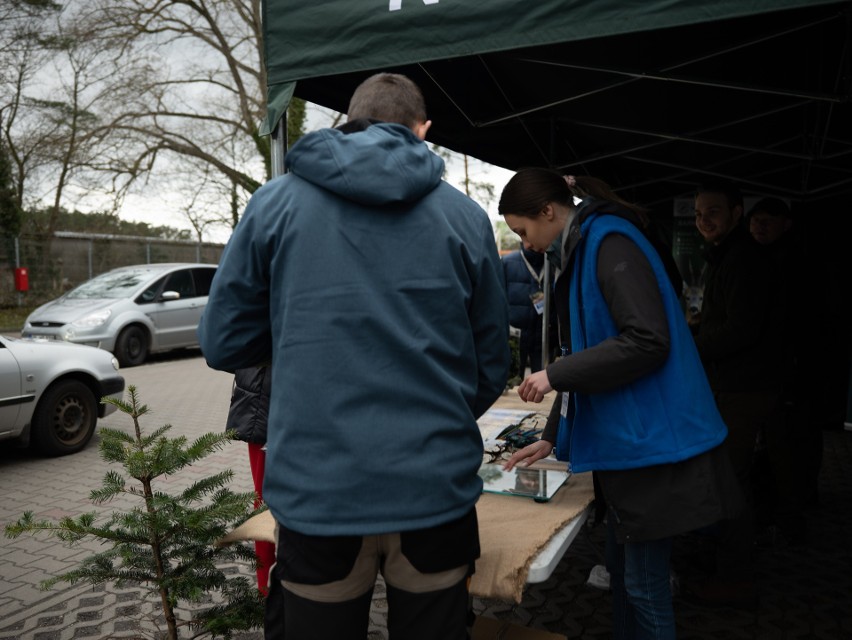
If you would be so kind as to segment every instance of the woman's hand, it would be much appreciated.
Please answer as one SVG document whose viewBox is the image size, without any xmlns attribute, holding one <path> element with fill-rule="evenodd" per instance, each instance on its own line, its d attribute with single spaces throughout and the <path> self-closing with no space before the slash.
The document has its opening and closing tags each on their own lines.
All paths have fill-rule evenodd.
<svg viewBox="0 0 852 640">
<path fill-rule="evenodd" d="M 531 402 L 538 403 L 542 401 L 545 395 L 553 390 L 552 389 L 545 369 L 532 374 L 521 382 L 518 388 L 518 394 L 520 398 L 526 402 Z"/>
<path fill-rule="evenodd" d="M 516 452 L 503 464 L 503 469 L 507 471 L 512 470 L 515 466 L 526 467 L 538 460 L 547 457 L 553 451 L 553 445 L 549 442 L 544 440 L 540 440 Z"/>
</svg>

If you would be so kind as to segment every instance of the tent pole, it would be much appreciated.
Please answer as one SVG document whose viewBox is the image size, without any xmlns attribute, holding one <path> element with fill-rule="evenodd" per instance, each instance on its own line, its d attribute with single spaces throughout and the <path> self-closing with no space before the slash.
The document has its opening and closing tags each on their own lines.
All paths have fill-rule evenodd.
<svg viewBox="0 0 852 640">
<path fill-rule="evenodd" d="M 284 164 L 284 159 L 287 149 L 287 115 L 285 110 L 272 132 L 270 149 L 271 157 L 271 178 L 280 176 L 285 173 Z"/>
</svg>

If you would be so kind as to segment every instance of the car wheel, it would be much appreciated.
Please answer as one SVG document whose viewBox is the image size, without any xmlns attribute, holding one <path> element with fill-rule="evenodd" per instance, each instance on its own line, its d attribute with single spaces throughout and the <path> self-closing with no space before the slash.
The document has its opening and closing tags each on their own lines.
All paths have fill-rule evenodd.
<svg viewBox="0 0 852 640">
<path fill-rule="evenodd" d="M 135 366 L 142 364 L 145 360 L 147 356 L 148 346 L 148 337 L 147 332 L 143 328 L 136 325 L 131 325 L 123 330 L 119 335 L 116 344 L 115 355 L 119 361 L 120 365 L 124 367 Z"/>
<path fill-rule="evenodd" d="M 34 447 L 43 454 L 51 456 L 59 456 L 77 452 L 84 448 L 94 434 L 97 418 L 97 399 L 89 387 L 77 380 L 64 380 L 55 383 L 44 392 L 34 412 L 31 430 L 31 436 Z"/>
</svg>

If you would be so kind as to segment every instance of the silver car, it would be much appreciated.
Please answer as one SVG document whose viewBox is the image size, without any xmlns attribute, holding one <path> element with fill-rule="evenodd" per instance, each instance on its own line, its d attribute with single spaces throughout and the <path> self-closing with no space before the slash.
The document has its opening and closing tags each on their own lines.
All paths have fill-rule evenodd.
<svg viewBox="0 0 852 640">
<path fill-rule="evenodd" d="M 43 455 L 57 456 L 77 452 L 86 446 L 94 433 L 97 419 L 115 411 L 115 405 L 99 402 L 105 396 L 121 399 L 125 384 L 124 378 L 117 373 L 119 365 L 115 357 L 102 350 L 59 342 L 34 341 L 0 336 L 0 447 L 10 440 L 21 446 L 31 444 Z"/>
<path fill-rule="evenodd" d="M 23 337 L 59 340 L 98 347 L 114 353 L 122 367 L 142 364 L 149 354 L 173 349 L 198 346 L 196 330 L 207 301 L 211 282 L 216 271 L 216 265 L 183 263 L 137 265 L 118 268 L 97 276 L 53 301 L 38 308 L 28 317 L 22 330 Z"/>
</svg>

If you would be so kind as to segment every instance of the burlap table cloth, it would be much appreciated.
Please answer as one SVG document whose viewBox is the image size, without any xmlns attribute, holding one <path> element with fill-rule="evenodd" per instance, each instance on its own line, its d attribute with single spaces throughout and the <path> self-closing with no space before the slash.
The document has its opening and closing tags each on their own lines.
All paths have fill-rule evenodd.
<svg viewBox="0 0 852 640">
<path fill-rule="evenodd" d="M 583 512 L 593 499 L 594 493 L 591 472 L 572 476 L 548 503 L 538 503 L 528 498 L 484 493 L 477 504 L 477 511 L 480 533 L 481 556 L 477 563 L 470 590 L 476 596 L 520 603 L 530 566 L 534 559 L 560 529 Z"/>
<path fill-rule="evenodd" d="M 548 503 L 538 503 L 528 498 L 484 493 L 476 505 L 480 531 L 481 556 L 477 563 L 471 586 L 471 594 L 480 597 L 520 603 L 530 565 L 535 557 L 562 527 L 580 514 L 589 504 L 594 496 L 591 473 L 573 475 Z M 268 510 L 242 524 L 220 540 L 220 544 L 249 540 L 262 540 L 274 542 L 274 519 Z"/>
</svg>

